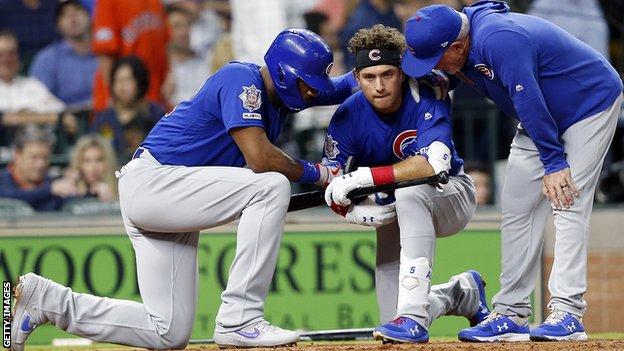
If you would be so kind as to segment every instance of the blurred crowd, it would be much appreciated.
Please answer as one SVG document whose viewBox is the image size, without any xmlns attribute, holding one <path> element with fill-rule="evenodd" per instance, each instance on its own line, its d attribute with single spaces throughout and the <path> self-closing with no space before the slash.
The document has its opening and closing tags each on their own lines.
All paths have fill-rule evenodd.
<svg viewBox="0 0 624 351">
<path fill-rule="evenodd" d="M 262 64 L 265 51 L 277 33 L 287 27 L 307 28 L 321 35 L 334 50 L 335 62 L 331 75 L 339 75 L 354 68 L 353 57 L 345 54 L 348 41 L 357 30 L 379 23 L 402 29 L 405 21 L 419 8 L 434 3 L 442 3 L 459 9 L 474 2 L 469 0 L 428 1 L 423 0 L 26 0 L 0 0 L 0 209 L 22 207 L 39 211 L 105 211 L 118 210 L 115 171 L 128 160 L 155 123 L 180 102 L 192 96 L 210 75 L 232 59 Z M 497 161 L 506 158 L 514 127 L 490 102 L 461 87 L 453 91 L 456 143 L 478 188 L 479 204 L 495 204 Z M 546 18 L 572 33 L 605 56 L 622 49 L 617 40 L 623 35 L 609 28 L 622 28 L 622 6 L 615 7 L 615 22 L 605 15 L 605 5 L 596 0 L 535 0 L 531 1 L 510 1 L 513 8 Z M 289 121 L 279 144 L 291 155 L 312 160 L 320 159 L 327 125 L 336 107 L 318 107 L 304 111 Z M 597 194 L 599 202 L 624 202 L 624 121 L 622 117 Z"/>
</svg>

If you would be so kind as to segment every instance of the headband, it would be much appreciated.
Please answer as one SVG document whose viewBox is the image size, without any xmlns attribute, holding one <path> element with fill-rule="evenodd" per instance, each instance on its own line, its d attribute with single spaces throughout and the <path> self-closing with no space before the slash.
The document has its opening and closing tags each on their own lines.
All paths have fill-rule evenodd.
<svg viewBox="0 0 624 351">
<path fill-rule="evenodd" d="M 401 63 L 401 53 L 395 50 L 379 49 L 361 49 L 356 54 L 355 66 L 356 70 L 360 70 L 368 67 L 380 65 L 391 65 L 395 66 L 400 67 Z"/>
</svg>

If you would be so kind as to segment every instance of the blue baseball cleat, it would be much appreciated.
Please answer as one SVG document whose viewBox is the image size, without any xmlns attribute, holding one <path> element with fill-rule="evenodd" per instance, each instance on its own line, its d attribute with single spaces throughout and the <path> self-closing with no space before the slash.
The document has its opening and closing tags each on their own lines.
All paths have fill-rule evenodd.
<svg viewBox="0 0 624 351">
<path fill-rule="evenodd" d="M 467 342 L 488 342 L 511 341 L 529 341 L 529 331 L 528 322 L 526 318 L 515 317 L 503 315 L 496 312 L 492 312 L 480 323 L 473 327 L 462 330 L 458 335 L 459 340 Z"/>
<path fill-rule="evenodd" d="M 544 323 L 530 332 L 530 339 L 533 341 L 562 341 L 566 340 L 583 341 L 587 340 L 588 338 L 580 319 L 576 316 L 567 312 L 557 310 L 553 310 L 544 322 Z"/>
<path fill-rule="evenodd" d="M 399 316 L 392 321 L 385 324 L 374 329 L 373 336 L 375 340 L 380 340 L 384 343 L 427 343 L 429 340 L 429 335 L 427 330 L 411 318 L 403 316 Z"/>
<path fill-rule="evenodd" d="M 482 278 L 479 272 L 475 270 L 470 270 L 466 272 L 474 281 L 478 289 L 479 293 L 479 305 L 477 311 L 473 316 L 469 318 L 470 326 L 473 327 L 480 323 L 490 314 L 490 310 L 487 304 L 487 298 L 485 293 L 485 289 L 486 283 Z"/>
</svg>

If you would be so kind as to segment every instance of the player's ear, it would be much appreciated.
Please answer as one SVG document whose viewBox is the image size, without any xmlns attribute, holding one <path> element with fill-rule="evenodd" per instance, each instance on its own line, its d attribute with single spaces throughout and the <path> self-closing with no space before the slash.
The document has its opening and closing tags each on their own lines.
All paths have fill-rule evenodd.
<svg viewBox="0 0 624 351">
<path fill-rule="evenodd" d="M 456 41 L 452 43 L 449 48 L 450 49 L 454 50 L 456 52 L 461 54 L 465 50 L 464 45 L 465 44 L 461 41 Z"/>
<path fill-rule="evenodd" d="M 355 69 L 354 70 L 353 68 L 352 73 L 354 76 L 357 82 L 361 89 L 360 80 L 360 72 Z"/>
</svg>

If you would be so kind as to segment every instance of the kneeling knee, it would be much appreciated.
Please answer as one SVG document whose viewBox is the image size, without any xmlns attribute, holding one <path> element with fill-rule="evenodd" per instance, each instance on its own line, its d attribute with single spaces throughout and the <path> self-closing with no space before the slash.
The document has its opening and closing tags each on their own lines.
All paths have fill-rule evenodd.
<svg viewBox="0 0 624 351">
<path fill-rule="evenodd" d="M 190 338 L 190 333 L 183 335 L 162 335 L 162 342 L 164 349 L 168 349 L 177 350 L 185 349 L 189 342 Z"/>
<path fill-rule="evenodd" d="M 290 181 L 283 174 L 276 172 L 266 172 L 264 177 L 260 180 L 262 183 L 257 185 L 262 187 L 266 192 L 273 194 L 278 197 L 283 198 L 289 198 L 291 192 Z"/>
</svg>

